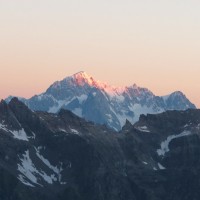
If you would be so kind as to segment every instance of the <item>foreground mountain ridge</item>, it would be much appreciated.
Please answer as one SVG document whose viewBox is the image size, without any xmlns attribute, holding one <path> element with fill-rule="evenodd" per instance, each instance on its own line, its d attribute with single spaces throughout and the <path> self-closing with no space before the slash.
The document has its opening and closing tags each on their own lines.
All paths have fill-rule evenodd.
<svg viewBox="0 0 200 200">
<path fill-rule="evenodd" d="M 199 173 L 200 167 L 200 110 L 170 111 L 154 115 L 150 114 L 146 115 L 141 115 L 139 121 L 133 125 L 127 120 L 125 125 L 120 132 L 116 132 L 102 125 L 98 125 L 80 118 L 69 111 L 61 109 L 57 114 L 42 112 L 34 112 L 16 98 L 13 98 L 8 105 L 4 100 L 0 104 L 0 200 L 6 200 L 10 199 L 19 200 L 66 200 L 162 200 L 190 200 L 198 199 L 200 195 L 200 177 Z"/>
<path fill-rule="evenodd" d="M 50 86 L 44 93 L 34 96 L 29 99 L 20 98 L 29 108 L 35 111 L 46 111 L 52 113 L 56 113 L 61 109 L 66 109 L 71 111 L 80 117 L 81 117 L 99 124 L 104 124 L 116 130 L 121 130 L 127 119 L 133 124 L 138 120 L 140 115 L 149 113 L 154 114 L 163 112 L 167 110 L 185 110 L 189 108 L 196 108 L 194 104 L 192 104 L 182 92 L 178 91 L 166 96 L 160 97 L 155 95 L 148 89 L 139 87 L 135 84 L 128 87 L 114 87 L 96 80 L 82 71 L 71 76 L 67 77 L 61 81 L 57 81 Z M 13 97 L 10 97 L 6 100 L 8 101 Z"/>
</svg>

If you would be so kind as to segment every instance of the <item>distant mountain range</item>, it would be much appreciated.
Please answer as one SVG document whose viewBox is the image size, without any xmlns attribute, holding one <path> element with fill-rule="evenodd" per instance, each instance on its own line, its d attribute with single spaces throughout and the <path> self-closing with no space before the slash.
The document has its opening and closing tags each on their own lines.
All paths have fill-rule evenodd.
<svg viewBox="0 0 200 200">
<path fill-rule="evenodd" d="M 80 118 L 69 111 L 61 109 L 58 113 L 54 114 L 40 111 L 34 112 L 16 98 L 13 98 L 8 105 L 5 101 L 0 101 L 0 200 L 7 200 L 125 200 L 198 200 L 200 196 L 200 161 L 199 157 L 200 153 L 200 110 L 194 109 L 189 109 L 186 111 L 169 111 L 154 115 L 149 114 L 145 115 L 141 115 L 139 121 L 132 126 L 127 120 L 125 125 L 119 133 L 105 126 L 92 123 Z"/>
<path fill-rule="evenodd" d="M 196 108 L 195 105 L 190 102 L 182 92 L 178 91 L 166 96 L 156 96 L 148 89 L 139 87 L 135 84 L 127 87 L 114 87 L 96 80 L 82 71 L 59 81 L 57 81 L 50 86 L 45 92 L 39 95 L 36 95 L 29 99 L 18 98 L 23 102 L 31 109 L 35 111 L 46 111 L 52 113 L 57 113 L 61 108 L 69 110 L 80 117 L 82 117 L 89 121 L 92 121 L 99 124 L 104 124 L 116 130 L 120 130 L 124 125 L 127 119 L 132 123 L 136 122 L 141 114 L 151 113 L 150 114 L 160 113 L 169 110 L 185 110 L 191 108 Z M 5 100 L 9 102 L 12 97 L 12 95 Z"/>
</svg>

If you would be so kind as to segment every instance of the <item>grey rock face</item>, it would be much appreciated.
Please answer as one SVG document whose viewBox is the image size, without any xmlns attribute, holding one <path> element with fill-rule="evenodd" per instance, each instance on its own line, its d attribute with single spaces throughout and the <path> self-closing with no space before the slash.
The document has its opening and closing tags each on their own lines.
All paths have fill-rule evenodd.
<svg viewBox="0 0 200 200">
<path fill-rule="evenodd" d="M 186 200 L 197 199 L 200 195 L 200 177 L 199 173 L 200 167 L 200 110 L 174 111 L 169 111 L 155 115 L 150 114 L 141 116 L 138 122 L 133 125 L 127 120 L 121 132 L 116 132 L 102 125 L 97 125 L 91 122 L 88 122 L 69 111 L 61 109 L 57 114 L 42 112 L 34 112 L 30 110 L 21 102 L 14 98 L 8 104 L 3 100 L 0 105 L 0 200 L 6 200 L 10 199 L 21 200 L 27 199 L 32 200 L 58 200 L 62 199 L 75 200 L 131 200 Z"/>
<path fill-rule="evenodd" d="M 29 99 L 20 98 L 29 108 L 35 111 L 46 111 L 52 113 L 57 113 L 61 109 L 67 109 L 79 116 L 99 124 L 104 124 L 116 130 L 121 130 L 127 118 L 132 124 L 138 120 L 140 115 L 149 113 L 151 114 L 160 113 L 169 110 L 185 110 L 189 108 L 195 108 L 195 105 L 190 102 L 181 92 L 176 92 L 164 97 L 155 96 L 152 92 L 145 88 L 141 88 L 136 85 L 133 85 L 129 87 L 117 88 L 95 80 L 84 72 L 80 72 L 60 81 L 58 81 L 53 84 L 42 94 L 34 96 Z M 11 97 L 6 100 L 11 100 Z"/>
</svg>

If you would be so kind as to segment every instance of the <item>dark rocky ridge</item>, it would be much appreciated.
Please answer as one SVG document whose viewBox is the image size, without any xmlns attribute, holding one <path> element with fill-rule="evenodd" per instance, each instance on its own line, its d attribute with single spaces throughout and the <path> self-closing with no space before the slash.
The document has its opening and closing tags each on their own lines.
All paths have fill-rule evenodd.
<svg viewBox="0 0 200 200">
<path fill-rule="evenodd" d="M 170 111 L 155 115 L 142 115 L 137 123 L 132 125 L 127 121 L 121 132 L 116 132 L 102 125 L 97 125 L 78 117 L 69 111 L 62 110 L 57 114 L 50 114 L 46 112 L 34 112 L 30 110 L 22 103 L 14 97 L 8 105 L 3 100 L 0 105 L 0 200 L 22 200 L 26 199 L 35 200 L 133 200 L 192 200 L 197 199 L 200 195 L 200 177 L 199 173 L 200 167 L 200 110 Z M 161 143 L 165 141 L 165 147 L 161 148 Z M 19 180 L 20 174 L 23 179 Z M 168 146 L 166 143 L 168 138 Z"/>
</svg>

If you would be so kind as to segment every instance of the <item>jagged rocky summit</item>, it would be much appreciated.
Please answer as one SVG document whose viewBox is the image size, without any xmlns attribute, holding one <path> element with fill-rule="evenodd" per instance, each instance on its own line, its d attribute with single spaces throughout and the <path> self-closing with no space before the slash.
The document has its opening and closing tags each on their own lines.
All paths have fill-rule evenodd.
<svg viewBox="0 0 200 200">
<path fill-rule="evenodd" d="M 196 109 L 189 109 L 185 111 L 169 111 L 154 115 L 150 114 L 140 116 L 139 121 L 133 125 L 127 120 L 125 125 L 119 133 L 102 125 L 98 125 L 78 117 L 70 111 L 62 109 L 56 114 L 39 111 L 32 111 L 24 104 L 14 97 L 8 105 L 4 100 L 0 104 L 0 200 L 22 200 L 26 199 L 31 200 L 77 200 L 185 200 L 198 199 L 200 195 L 200 161 L 199 157 L 200 153 L 200 110 Z"/>
</svg>

